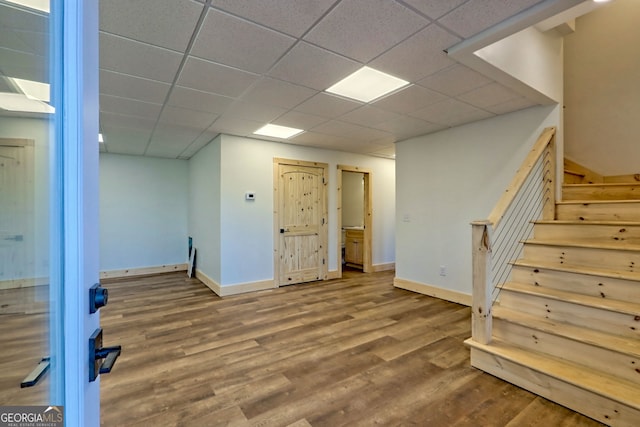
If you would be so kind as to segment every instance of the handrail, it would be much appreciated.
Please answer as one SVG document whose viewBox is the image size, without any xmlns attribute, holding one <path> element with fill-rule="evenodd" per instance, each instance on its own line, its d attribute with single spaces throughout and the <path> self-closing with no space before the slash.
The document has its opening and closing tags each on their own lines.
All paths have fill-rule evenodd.
<svg viewBox="0 0 640 427">
<path fill-rule="evenodd" d="M 530 230 L 527 226 L 532 218 L 555 219 L 555 186 L 556 168 L 555 127 L 545 128 L 487 219 L 472 222 L 472 259 L 473 267 L 472 290 L 472 339 L 482 344 L 490 344 L 492 335 L 492 309 L 494 288 L 500 286 L 491 275 L 494 260 L 492 252 L 494 244 L 502 244 L 506 246 L 517 246 L 523 234 Z M 497 231 L 499 226 L 508 214 L 511 214 L 503 230 Z M 530 191 L 536 192 L 523 204 L 520 199 Z M 515 249 L 507 254 L 517 256 Z M 500 233 L 500 237 L 494 237 L 494 233 Z M 511 207 L 516 213 L 510 211 Z M 516 232 L 511 230 L 524 230 Z"/>
<path fill-rule="evenodd" d="M 516 172 L 515 176 L 490 214 L 488 220 L 495 230 L 503 218 L 507 210 L 513 202 L 517 193 L 531 173 L 537 160 L 540 158 L 554 138 L 556 131 L 556 127 L 549 127 L 544 129 L 521 166 Z M 555 205 L 555 187 L 549 194 Z M 550 160 L 554 161 L 555 157 L 551 156 Z M 552 171 L 554 177 L 555 175 L 555 167 Z"/>
</svg>

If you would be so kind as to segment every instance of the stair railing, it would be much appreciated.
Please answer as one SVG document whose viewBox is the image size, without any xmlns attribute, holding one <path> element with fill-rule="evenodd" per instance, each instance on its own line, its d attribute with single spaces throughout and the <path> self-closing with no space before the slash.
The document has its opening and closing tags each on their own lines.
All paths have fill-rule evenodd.
<svg viewBox="0 0 640 427">
<path fill-rule="evenodd" d="M 482 344 L 490 344 L 492 333 L 492 307 L 498 296 L 502 285 L 510 279 L 512 266 L 511 262 L 519 257 L 523 249 L 523 241 L 530 237 L 533 227 L 533 221 L 540 219 L 551 220 L 555 218 L 556 147 L 555 143 L 556 127 L 550 127 L 544 129 L 520 168 L 487 219 L 472 222 L 472 256 L 473 268 L 472 291 L 472 339 Z"/>
</svg>

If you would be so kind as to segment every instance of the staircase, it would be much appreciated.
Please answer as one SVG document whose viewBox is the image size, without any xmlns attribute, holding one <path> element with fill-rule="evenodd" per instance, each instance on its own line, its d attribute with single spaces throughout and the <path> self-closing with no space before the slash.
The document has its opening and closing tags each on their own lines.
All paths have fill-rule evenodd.
<svg viewBox="0 0 640 427">
<path fill-rule="evenodd" d="M 510 281 L 503 285 L 498 300 L 491 309 L 493 326 L 489 343 L 483 344 L 473 339 L 465 341 L 471 350 L 471 362 L 473 366 L 611 426 L 640 426 L 640 182 L 629 184 L 576 184 L 563 186 L 563 201 L 556 203 L 555 220 L 535 222 L 533 236 L 525 242 L 521 258 L 514 261 Z"/>
</svg>

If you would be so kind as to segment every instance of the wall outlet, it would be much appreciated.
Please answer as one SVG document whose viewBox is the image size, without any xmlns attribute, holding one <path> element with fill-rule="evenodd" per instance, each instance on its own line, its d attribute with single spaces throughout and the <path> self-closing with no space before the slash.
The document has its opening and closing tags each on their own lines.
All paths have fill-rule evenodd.
<svg viewBox="0 0 640 427">
<path fill-rule="evenodd" d="M 447 269 L 445 265 L 441 265 L 439 271 L 439 275 L 442 276 L 446 276 L 447 274 Z"/>
</svg>

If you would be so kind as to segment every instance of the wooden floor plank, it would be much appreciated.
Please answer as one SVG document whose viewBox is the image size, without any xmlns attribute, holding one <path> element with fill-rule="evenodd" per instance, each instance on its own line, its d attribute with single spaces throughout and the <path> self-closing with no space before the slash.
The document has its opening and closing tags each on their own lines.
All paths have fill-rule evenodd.
<svg viewBox="0 0 640 427">
<path fill-rule="evenodd" d="M 469 366 L 469 353 L 462 341 L 470 336 L 470 308 L 393 287 L 393 272 L 363 273 L 346 269 L 342 279 L 297 285 L 220 298 L 200 282 L 178 273 L 104 281 L 110 296 L 109 305 L 101 309 L 106 345 L 123 344 L 123 351 L 111 374 L 101 376 L 102 400 L 102 426 L 290 426 L 295 427 L 397 425 L 440 426 L 459 425 L 543 425 L 596 426 L 600 424 L 479 371 Z"/>
</svg>

